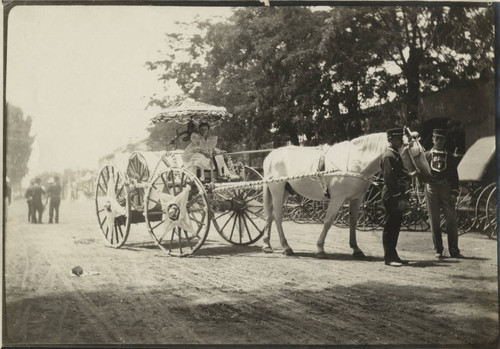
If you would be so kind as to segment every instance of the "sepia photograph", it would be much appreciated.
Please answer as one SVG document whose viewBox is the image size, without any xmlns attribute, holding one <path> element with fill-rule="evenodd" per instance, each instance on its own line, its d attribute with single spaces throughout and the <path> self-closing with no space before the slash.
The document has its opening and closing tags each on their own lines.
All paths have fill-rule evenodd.
<svg viewBox="0 0 500 349">
<path fill-rule="evenodd" d="M 497 348 L 499 344 L 496 112 L 498 4 L 483 2 L 285 2 L 264 0 L 251 2 L 68 2 L 3 1 L 3 20 L 3 252 L 2 347 L 250 346 L 398 347 Z"/>
</svg>

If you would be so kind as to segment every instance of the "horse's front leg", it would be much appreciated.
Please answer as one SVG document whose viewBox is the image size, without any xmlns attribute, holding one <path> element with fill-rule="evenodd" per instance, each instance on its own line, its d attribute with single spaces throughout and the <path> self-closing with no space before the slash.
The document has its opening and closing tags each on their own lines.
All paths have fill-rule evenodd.
<svg viewBox="0 0 500 349">
<path fill-rule="evenodd" d="M 340 208 L 343 203 L 343 198 L 340 199 L 336 198 L 331 198 L 327 211 L 324 222 L 323 229 L 321 233 L 317 242 L 317 250 L 315 255 L 317 258 L 324 259 L 327 257 L 324 249 L 324 245 L 326 238 L 328 232 Z"/>
<path fill-rule="evenodd" d="M 349 202 L 349 229 L 350 227 L 349 244 L 353 251 L 353 257 L 357 259 L 362 259 L 366 257 L 362 250 L 357 246 L 356 230 L 360 206 L 362 201 L 360 197 L 356 199 Z"/>
</svg>

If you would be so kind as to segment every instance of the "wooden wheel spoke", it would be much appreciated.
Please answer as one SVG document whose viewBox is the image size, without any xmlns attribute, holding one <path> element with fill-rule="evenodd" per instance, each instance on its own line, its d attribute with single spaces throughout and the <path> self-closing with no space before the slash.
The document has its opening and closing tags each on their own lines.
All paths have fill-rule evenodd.
<svg viewBox="0 0 500 349">
<path fill-rule="evenodd" d="M 164 223 L 163 219 L 162 221 L 161 221 L 157 224 L 151 227 L 152 230 L 156 229 L 157 227 Z"/>
<path fill-rule="evenodd" d="M 231 229 L 231 233 L 229 238 L 231 241 L 234 233 L 235 225 L 236 227 L 237 218 L 234 218 L 233 221 L 233 225 Z M 233 215 L 234 217 L 234 214 Z M 228 221 L 229 223 L 229 220 Z M 227 222 L 226 223 L 227 225 Z"/>
<path fill-rule="evenodd" d="M 217 220 L 226 215 L 231 213 L 233 211 L 226 211 L 222 213 L 218 216 L 216 217 L 213 218 L 216 220 Z"/>
<path fill-rule="evenodd" d="M 104 216 L 104 218 L 100 224 L 101 229 L 102 227 L 106 221 L 107 220 L 107 216 Z"/>
<path fill-rule="evenodd" d="M 233 212 L 231 216 L 228 219 L 220 230 L 222 231 L 235 215 L 236 213 L 237 212 Z M 220 218 L 220 217 L 221 216 L 217 217 Z M 230 212 L 232 211 L 227 211 Z"/>
<path fill-rule="evenodd" d="M 190 249 L 193 250 L 193 247 L 191 242 L 191 238 L 189 238 L 187 231 L 183 229 L 181 229 L 184 233 L 186 239 L 188 243 Z"/>
<path fill-rule="evenodd" d="M 253 220 L 248 214 L 249 213 L 244 212 L 244 214 L 245 214 L 247 218 L 257 230 L 257 231 L 261 232 L 261 231 L 258 226 L 257 226 Z"/>
<path fill-rule="evenodd" d="M 243 230 L 242 219 L 241 214 L 238 214 L 238 220 L 239 236 L 239 242 L 242 243 L 243 234 Z"/>
<path fill-rule="evenodd" d="M 240 218 L 243 220 L 244 224 L 245 227 L 249 238 L 249 241 L 253 240 L 252 239 L 249 227 L 248 226 L 246 220 L 246 218 L 244 216 Z M 245 213 L 244 214 L 245 216 Z"/>
</svg>

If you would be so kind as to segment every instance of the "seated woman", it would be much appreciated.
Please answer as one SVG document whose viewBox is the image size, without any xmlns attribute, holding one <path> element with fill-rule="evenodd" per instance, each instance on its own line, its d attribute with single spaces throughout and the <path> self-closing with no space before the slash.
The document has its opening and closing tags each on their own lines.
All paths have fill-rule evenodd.
<svg viewBox="0 0 500 349">
<path fill-rule="evenodd" d="M 191 143 L 187 146 L 182 155 L 182 159 L 187 169 L 196 175 L 197 168 L 202 169 L 201 177 L 204 178 L 203 170 L 211 170 L 215 169 L 212 160 L 212 155 L 222 153 L 216 146 L 218 136 L 209 136 L 210 126 L 207 122 L 202 122 L 199 126 L 199 133 L 193 132 L 191 135 Z"/>
</svg>

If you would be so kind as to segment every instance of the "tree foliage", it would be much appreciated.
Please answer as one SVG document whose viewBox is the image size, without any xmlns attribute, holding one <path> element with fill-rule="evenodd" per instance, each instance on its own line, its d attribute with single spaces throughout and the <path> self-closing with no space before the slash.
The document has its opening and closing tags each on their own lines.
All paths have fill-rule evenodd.
<svg viewBox="0 0 500 349">
<path fill-rule="evenodd" d="M 160 80 L 166 83 L 176 82 L 185 95 L 203 102 L 226 107 L 233 117 L 221 126 L 218 132 L 224 148 L 231 149 L 231 145 L 243 143 L 253 150 L 264 142 L 274 141 L 278 146 L 287 141 L 297 144 L 301 135 L 305 134 L 310 144 L 330 143 L 356 136 L 361 132 L 360 124 L 366 107 L 385 103 L 394 99 L 400 100 L 407 106 L 408 120 L 418 119 L 418 104 L 421 93 L 438 90 L 468 80 L 493 76 L 493 38 L 494 20 L 492 7 L 454 6 L 377 6 L 333 7 L 328 11 L 317 11 L 310 8 L 290 6 L 265 8 L 238 8 L 226 22 L 197 21 L 185 24 L 198 29 L 198 34 L 188 36 L 187 31 L 167 34 L 168 44 L 164 59 L 154 62 L 147 62 L 148 68 L 160 71 Z M 151 129 L 152 141 L 159 142 L 164 132 Z M 152 98 L 150 104 L 163 106 L 169 99 Z"/>
<path fill-rule="evenodd" d="M 6 128 L 6 174 L 14 185 L 18 185 L 23 178 L 28 172 L 28 163 L 32 150 L 32 146 L 35 137 L 30 135 L 32 120 L 30 116 L 24 117 L 22 109 L 7 103 Z"/>
</svg>

